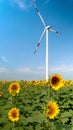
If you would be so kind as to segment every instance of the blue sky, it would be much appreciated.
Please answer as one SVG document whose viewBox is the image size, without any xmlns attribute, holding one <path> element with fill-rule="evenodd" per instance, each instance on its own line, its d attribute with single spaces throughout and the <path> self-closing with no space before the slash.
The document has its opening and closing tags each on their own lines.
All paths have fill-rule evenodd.
<svg viewBox="0 0 73 130">
<path fill-rule="evenodd" d="M 39 18 L 39 17 L 34 8 L 31 0 L 20 0 L 0 0 L 0 79 L 3 80 L 19 80 L 23 79 L 26 80 L 41 79 L 45 79 L 45 34 L 41 42 L 41 44 L 35 56 L 34 53 L 33 53 L 37 43 L 44 28 Z M 64 78 L 65 79 L 73 79 L 73 0 L 44 0 L 46 1 L 40 0 L 36 0 L 35 2 L 40 11 L 40 12 L 43 17 L 45 21 L 46 25 L 51 25 L 53 30 L 54 29 L 59 31 L 63 34 L 59 35 L 58 35 L 52 32 L 49 32 L 49 75 L 54 74 L 52 73 L 57 73 L 61 74 Z"/>
</svg>

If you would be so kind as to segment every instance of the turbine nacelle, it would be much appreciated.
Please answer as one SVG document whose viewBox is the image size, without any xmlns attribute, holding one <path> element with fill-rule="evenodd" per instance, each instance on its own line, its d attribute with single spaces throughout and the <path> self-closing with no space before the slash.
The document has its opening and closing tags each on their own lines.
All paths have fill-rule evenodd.
<svg viewBox="0 0 73 130">
<path fill-rule="evenodd" d="M 45 27 L 45 30 L 48 30 L 52 27 L 49 25 Z"/>
<path fill-rule="evenodd" d="M 47 30 L 58 34 L 62 34 L 61 33 L 55 30 L 51 29 L 51 26 L 49 25 L 45 27 L 45 32 Z"/>
</svg>

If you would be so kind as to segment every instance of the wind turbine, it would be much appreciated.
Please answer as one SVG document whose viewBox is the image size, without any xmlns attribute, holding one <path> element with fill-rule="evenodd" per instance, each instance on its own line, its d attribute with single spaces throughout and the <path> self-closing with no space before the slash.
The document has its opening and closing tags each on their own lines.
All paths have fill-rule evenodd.
<svg viewBox="0 0 73 130">
<path fill-rule="evenodd" d="M 34 53 L 35 54 L 36 53 L 38 48 L 40 45 L 40 43 L 45 33 L 46 33 L 46 80 L 48 80 L 48 33 L 49 31 L 54 32 L 58 34 L 62 34 L 61 33 L 55 30 L 51 29 L 51 26 L 50 25 L 46 26 L 45 22 L 37 7 L 35 3 L 34 4 L 34 0 L 32 0 L 34 8 L 35 8 L 37 12 L 42 23 L 44 27 L 44 29 L 41 35 L 35 50 Z"/>
</svg>

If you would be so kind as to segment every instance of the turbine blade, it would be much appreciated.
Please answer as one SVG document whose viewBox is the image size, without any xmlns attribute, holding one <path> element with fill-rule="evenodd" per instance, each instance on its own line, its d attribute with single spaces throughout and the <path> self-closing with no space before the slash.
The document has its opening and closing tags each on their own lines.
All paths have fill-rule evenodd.
<svg viewBox="0 0 73 130">
<path fill-rule="evenodd" d="M 35 54 L 36 53 L 38 48 L 40 45 L 40 43 L 43 37 L 46 30 L 44 28 L 44 30 L 41 35 L 37 45 L 35 50 L 34 53 Z"/>
<path fill-rule="evenodd" d="M 40 18 L 42 23 L 44 26 L 45 28 L 46 26 L 45 22 L 38 9 L 35 3 L 34 4 L 34 0 L 32 0 L 34 7 L 36 10 Z"/>
<path fill-rule="evenodd" d="M 59 34 L 61 34 L 61 33 L 55 30 L 51 29 L 48 30 L 56 33 Z"/>
</svg>

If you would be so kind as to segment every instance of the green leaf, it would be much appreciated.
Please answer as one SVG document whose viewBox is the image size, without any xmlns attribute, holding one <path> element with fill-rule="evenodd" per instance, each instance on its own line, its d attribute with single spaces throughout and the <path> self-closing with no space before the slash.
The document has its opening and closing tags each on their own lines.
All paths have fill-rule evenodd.
<svg viewBox="0 0 73 130">
<path fill-rule="evenodd" d="M 28 117 L 28 122 L 36 122 L 41 123 L 44 119 L 44 118 L 43 114 L 38 111 L 33 111 L 32 115 L 30 116 L 32 117 Z"/>
<path fill-rule="evenodd" d="M 71 130 L 73 130 L 73 127 L 71 127 Z"/>
<path fill-rule="evenodd" d="M 67 118 L 65 117 L 70 117 L 71 115 L 71 113 L 67 112 L 65 112 L 61 114 L 61 117 L 65 118 L 63 117 Z"/>
<path fill-rule="evenodd" d="M 70 130 L 70 128 L 63 124 L 60 123 L 56 126 L 56 130 Z"/>
<path fill-rule="evenodd" d="M 66 123 L 68 120 L 68 118 L 63 118 L 60 120 L 64 123 Z"/>
<path fill-rule="evenodd" d="M 43 126 L 42 128 L 41 124 L 37 124 L 35 127 L 35 130 L 42 130 Z"/>
</svg>

